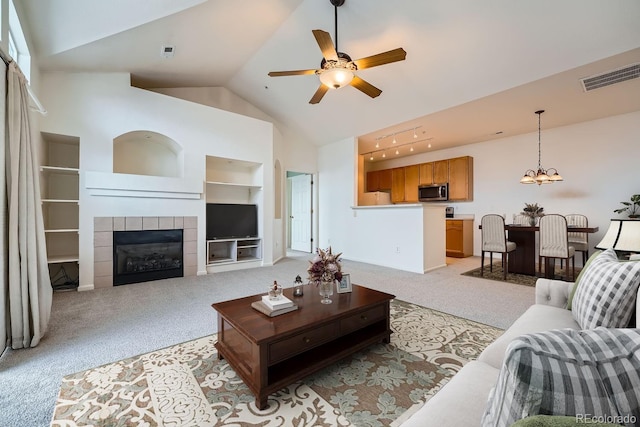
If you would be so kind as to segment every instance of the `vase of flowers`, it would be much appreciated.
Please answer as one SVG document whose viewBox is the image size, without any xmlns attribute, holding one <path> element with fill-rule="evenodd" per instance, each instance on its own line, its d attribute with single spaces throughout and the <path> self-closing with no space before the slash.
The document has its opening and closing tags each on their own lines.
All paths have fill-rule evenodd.
<svg viewBox="0 0 640 427">
<path fill-rule="evenodd" d="M 333 293 L 334 282 L 339 282 L 342 278 L 340 259 L 341 254 L 333 255 L 331 247 L 325 250 L 318 248 L 317 253 L 313 259 L 309 261 L 310 264 L 307 270 L 309 276 L 308 279 L 310 284 L 315 284 L 318 288 L 321 296 L 323 297 L 321 301 L 324 304 L 332 304 L 330 297 Z"/>
<path fill-rule="evenodd" d="M 539 207 L 537 203 L 528 204 L 530 203 L 525 203 L 525 207 L 523 210 L 522 215 L 523 215 L 529 218 L 529 222 L 530 226 L 535 226 L 538 218 L 544 216 L 543 207 Z"/>
</svg>

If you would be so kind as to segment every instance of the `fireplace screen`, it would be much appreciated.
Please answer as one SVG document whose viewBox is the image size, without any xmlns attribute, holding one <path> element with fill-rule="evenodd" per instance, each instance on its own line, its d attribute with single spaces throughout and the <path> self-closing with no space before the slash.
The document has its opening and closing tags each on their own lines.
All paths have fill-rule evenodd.
<svg viewBox="0 0 640 427">
<path fill-rule="evenodd" d="M 183 277 L 183 230 L 177 229 L 173 230 L 118 231 L 114 232 L 113 281 L 114 286 L 154 280 L 177 277 Z"/>
</svg>

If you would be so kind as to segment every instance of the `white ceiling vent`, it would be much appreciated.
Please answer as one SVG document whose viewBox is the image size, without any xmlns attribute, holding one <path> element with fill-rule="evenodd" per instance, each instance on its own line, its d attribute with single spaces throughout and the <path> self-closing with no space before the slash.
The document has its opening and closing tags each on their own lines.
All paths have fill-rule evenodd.
<svg viewBox="0 0 640 427">
<path fill-rule="evenodd" d="M 640 63 L 636 63 L 628 66 L 611 71 L 586 78 L 581 79 L 582 84 L 585 92 L 618 83 L 624 81 L 640 77 Z"/>
</svg>

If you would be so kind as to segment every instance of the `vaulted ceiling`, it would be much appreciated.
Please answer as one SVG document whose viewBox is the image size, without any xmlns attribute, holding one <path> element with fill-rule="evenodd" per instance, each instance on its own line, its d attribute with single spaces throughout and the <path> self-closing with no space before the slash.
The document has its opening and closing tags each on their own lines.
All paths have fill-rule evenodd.
<svg viewBox="0 0 640 427">
<path fill-rule="evenodd" d="M 92 0 L 18 0 L 16 5 L 26 19 L 23 25 L 31 36 L 37 62 L 43 71 L 130 72 L 136 85 L 149 88 L 164 87 L 223 86 L 271 116 L 292 133 L 320 145 L 353 136 L 360 137 L 361 152 L 370 152 L 376 142 L 385 141 L 384 135 L 413 138 L 414 128 L 419 140 L 429 140 L 433 150 L 537 130 L 536 109 L 546 109 L 543 122 L 546 128 L 640 110 L 640 78 L 584 93 L 579 79 L 640 62 L 640 3 L 636 0 L 538 0 L 534 1 L 478 0 L 347 0 L 338 10 L 339 49 L 355 59 L 400 47 L 407 51 L 407 60 L 359 71 L 357 75 L 384 91 L 374 100 L 352 87 L 329 91 L 317 106 L 307 103 L 320 83 L 315 75 L 269 78 L 268 71 L 319 68 L 322 55 L 311 31 L 320 28 L 334 36 L 334 9 L 329 0 Z M 167 60 L 160 53 L 166 45 L 175 46 L 175 55 Z"/>
</svg>

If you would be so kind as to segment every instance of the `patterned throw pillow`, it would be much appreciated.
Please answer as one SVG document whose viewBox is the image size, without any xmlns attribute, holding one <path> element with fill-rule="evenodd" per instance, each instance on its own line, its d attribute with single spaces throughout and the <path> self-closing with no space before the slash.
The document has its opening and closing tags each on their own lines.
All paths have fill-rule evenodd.
<svg viewBox="0 0 640 427">
<path fill-rule="evenodd" d="M 637 426 L 640 421 L 640 335 L 640 329 L 597 328 L 589 330 L 562 329 L 524 335 L 515 339 L 509 346 L 496 385 L 492 391 L 481 424 L 486 427 L 508 427 L 521 418 L 537 415 L 556 415 L 573 416 L 584 424 L 590 424 L 601 421 L 628 426 Z"/>
<path fill-rule="evenodd" d="M 590 262 L 581 278 L 579 286 L 576 291 L 572 304 L 572 313 L 574 318 L 583 329 L 590 329 L 600 326 L 617 328 L 627 326 L 635 306 L 637 292 L 640 281 L 640 261 L 619 261 L 614 250 L 608 249 Z"/>
<path fill-rule="evenodd" d="M 582 280 L 584 273 L 591 262 L 599 256 L 603 252 L 600 250 L 596 250 L 589 258 L 583 267 L 580 271 L 576 279 L 573 287 L 568 298 L 567 307 L 568 310 L 572 310 L 572 304 L 576 291 Z"/>
</svg>

